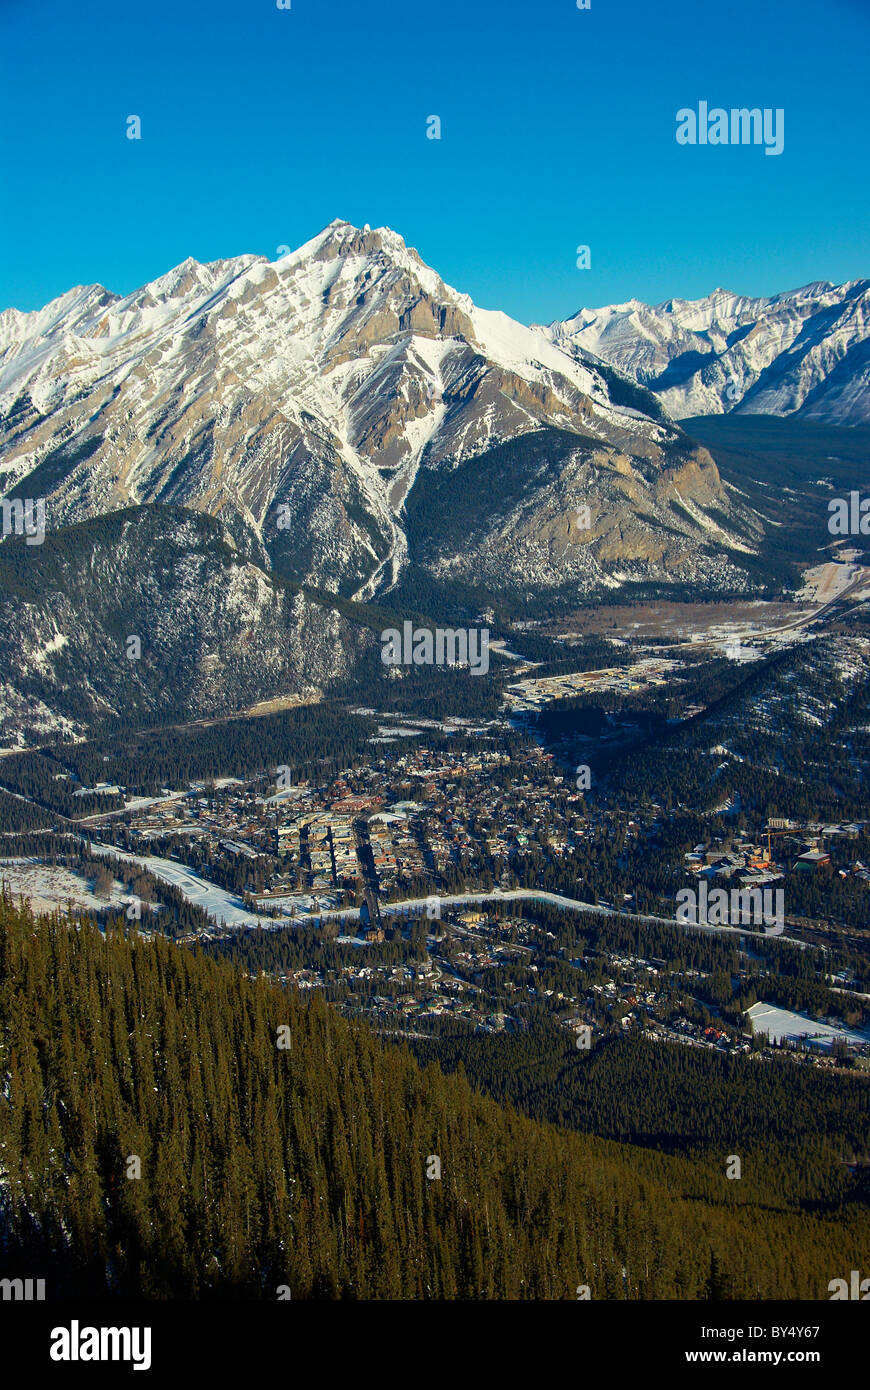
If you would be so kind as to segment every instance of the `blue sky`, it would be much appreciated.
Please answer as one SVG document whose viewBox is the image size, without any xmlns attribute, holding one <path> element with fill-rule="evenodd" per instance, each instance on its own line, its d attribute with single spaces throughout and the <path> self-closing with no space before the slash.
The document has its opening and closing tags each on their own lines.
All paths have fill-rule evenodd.
<svg viewBox="0 0 870 1390">
<path fill-rule="evenodd" d="M 719 0 L 594 0 L 584 12 L 571 0 L 293 0 L 289 11 L 268 0 L 113 0 L 0 0 L 0 307 L 36 308 L 74 284 L 96 282 L 125 293 L 189 256 L 205 261 L 249 251 L 269 256 L 307 240 L 335 217 L 394 228 L 452 285 L 527 322 L 565 317 L 580 307 L 638 298 L 697 297 L 720 285 L 746 294 L 769 294 L 820 279 L 840 281 L 870 274 L 867 59 L 870 48 L 870 0 Z M 678 146 L 675 113 L 702 100 L 716 105 L 784 108 L 784 153 L 770 157 L 759 146 Z M 442 140 L 426 139 L 426 118 L 441 116 Z M 127 116 L 141 117 L 142 140 L 126 139 Z M 591 269 L 577 270 L 576 247 L 591 248 Z"/>
</svg>

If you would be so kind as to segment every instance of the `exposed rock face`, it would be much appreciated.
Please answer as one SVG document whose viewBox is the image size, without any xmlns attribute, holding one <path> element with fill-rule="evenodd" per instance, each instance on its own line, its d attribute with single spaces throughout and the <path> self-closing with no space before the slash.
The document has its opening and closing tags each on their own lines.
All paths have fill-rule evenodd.
<svg viewBox="0 0 870 1390">
<path fill-rule="evenodd" d="M 35 314 L 0 314 L 0 495 L 45 496 L 50 530 L 135 504 L 179 504 L 216 517 L 264 565 L 294 579 L 353 597 L 388 592 L 409 564 L 412 520 L 423 512 L 418 495 L 439 492 L 448 513 L 434 549 L 417 530 L 413 558 L 436 575 L 489 570 L 488 547 L 514 536 L 516 561 L 506 574 L 537 588 L 621 583 L 619 565 L 630 562 L 662 577 L 681 564 L 704 568 L 710 543 L 722 549 L 720 569 L 731 584 L 742 545 L 726 521 L 734 510 L 708 454 L 691 446 L 652 397 L 576 347 L 477 306 L 448 286 L 390 229 L 361 230 L 337 221 L 312 241 L 274 263 L 249 255 L 204 266 L 191 260 L 123 299 L 95 286 L 74 290 Z M 560 462 L 512 480 L 509 516 L 492 452 L 542 431 L 574 435 L 574 450 L 557 449 Z M 478 490 L 473 525 L 453 517 L 453 477 Z M 575 504 L 590 504 L 596 519 L 591 532 L 572 540 L 570 513 Z"/>
<path fill-rule="evenodd" d="M 646 459 L 564 431 L 542 430 L 496 447 L 445 474 L 420 478 L 408 504 L 410 558 L 434 577 L 522 597 L 552 594 L 580 598 L 642 581 L 693 586 L 700 595 L 730 588 L 747 592 L 752 587 L 738 560 L 755 549 L 756 532 L 723 498 L 718 472 L 706 450 L 675 447 Z M 493 500 L 485 510 L 468 502 L 479 491 Z M 460 549 L 453 540 L 457 529 L 464 531 L 467 545 Z"/>
<path fill-rule="evenodd" d="M 571 318 L 539 330 L 545 338 L 580 356 L 592 352 L 655 393 L 673 418 L 728 412 L 783 415 L 793 414 L 828 424 L 850 425 L 870 422 L 870 281 L 865 279 L 836 286 L 824 281 L 769 298 L 747 298 L 719 289 L 699 301 L 671 300 L 653 307 L 636 300 L 595 310 L 583 309 Z"/>
</svg>

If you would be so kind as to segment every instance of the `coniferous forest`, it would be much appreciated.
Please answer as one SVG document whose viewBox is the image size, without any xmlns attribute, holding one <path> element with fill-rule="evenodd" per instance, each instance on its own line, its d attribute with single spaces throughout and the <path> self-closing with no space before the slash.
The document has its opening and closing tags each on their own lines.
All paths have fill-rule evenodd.
<svg viewBox="0 0 870 1390">
<path fill-rule="evenodd" d="M 583 1285 L 601 1299 L 821 1299 L 832 1279 L 859 1265 L 870 1235 L 866 1207 L 845 1202 L 836 1215 L 754 1199 L 712 1165 L 556 1128 L 474 1092 L 460 1067 L 450 1076 L 334 1013 L 317 995 L 310 1001 L 161 938 L 101 932 L 90 922 L 42 918 L 0 901 L 0 1049 L 7 1085 L 0 1099 L 3 1265 L 48 1281 L 52 1296 L 236 1297 L 378 1299 L 574 1299 Z"/>
</svg>

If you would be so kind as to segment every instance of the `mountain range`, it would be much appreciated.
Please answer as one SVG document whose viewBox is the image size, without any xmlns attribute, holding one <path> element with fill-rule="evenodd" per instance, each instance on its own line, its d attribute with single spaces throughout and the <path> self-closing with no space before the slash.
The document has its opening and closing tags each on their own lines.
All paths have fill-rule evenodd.
<svg viewBox="0 0 870 1390">
<path fill-rule="evenodd" d="M 582 360 L 590 352 L 655 393 L 673 419 L 720 413 L 791 415 L 836 426 L 870 423 L 870 280 L 863 279 L 836 286 L 823 281 L 767 298 L 748 298 L 720 288 L 698 300 L 673 299 L 652 307 L 635 299 L 598 309 L 582 309 L 571 318 L 540 330 L 549 339 Z"/>
<path fill-rule="evenodd" d="M 574 345 L 570 351 L 503 314 L 482 309 L 444 283 L 392 230 L 356 229 L 337 220 L 305 246 L 275 262 L 248 255 L 203 266 L 191 260 L 125 298 L 94 285 L 71 291 L 38 313 L 0 314 L 0 492 L 45 496 L 51 529 L 135 504 L 179 504 L 217 517 L 240 540 L 246 534 L 265 547 L 271 566 L 287 577 L 360 599 L 391 589 L 409 566 L 421 566 L 432 577 L 544 591 L 572 583 L 581 591 L 622 583 L 634 569 L 665 582 L 671 573 L 702 576 L 705 544 L 712 538 L 723 580 L 734 583 L 732 505 L 710 455 L 687 439 L 651 395 Z M 534 438 L 533 459 L 510 459 L 518 475 L 504 479 L 506 459 L 494 450 Z M 476 495 L 452 524 L 450 510 L 470 488 Z M 442 512 L 436 536 L 425 523 L 433 506 Z M 588 528 L 574 521 L 585 506 L 592 515 Z M 546 430 L 559 432 L 543 447 Z"/>
<path fill-rule="evenodd" d="M 0 730 L 81 729 L 98 716 L 183 706 L 198 715 L 343 679 L 374 643 L 368 603 L 469 620 L 495 604 L 512 614 L 614 593 L 756 594 L 764 524 L 745 494 L 723 481 L 713 457 L 671 417 L 726 407 L 715 394 L 733 357 L 754 381 L 733 409 L 773 409 L 774 379 L 787 381 L 789 361 L 802 380 L 799 408 L 860 417 L 867 281 L 755 302 L 717 292 L 709 301 L 588 311 L 548 328 L 525 326 L 451 288 L 394 232 L 335 221 L 305 245 L 273 262 L 251 254 L 203 265 L 191 259 L 125 297 L 95 285 L 72 289 L 40 311 L 0 313 L 0 499 L 45 499 L 47 536 L 43 547 L 9 535 L 2 546 L 0 632 L 6 678 L 0 699 Z M 123 643 L 130 634 L 142 637 L 142 665 L 124 660 Z M 778 408 L 791 408 L 782 385 Z"/>
</svg>

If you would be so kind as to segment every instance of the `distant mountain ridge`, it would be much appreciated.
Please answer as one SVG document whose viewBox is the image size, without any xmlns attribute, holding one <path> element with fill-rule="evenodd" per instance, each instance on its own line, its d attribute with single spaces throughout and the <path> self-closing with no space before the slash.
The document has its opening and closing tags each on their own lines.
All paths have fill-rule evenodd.
<svg viewBox="0 0 870 1390">
<path fill-rule="evenodd" d="M 579 356 L 591 352 L 657 395 L 672 418 L 724 413 L 791 415 L 838 426 L 870 423 L 870 279 L 860 279 L 837 286 L 823 281 L 767 298 L 750 298 L 719 289 L 698 300 L 671 299 L 653 307 L 635 299 L 597 309 L 581 309 L 572 317 L 539 329 L 544 338 Z"/>
</svg>

